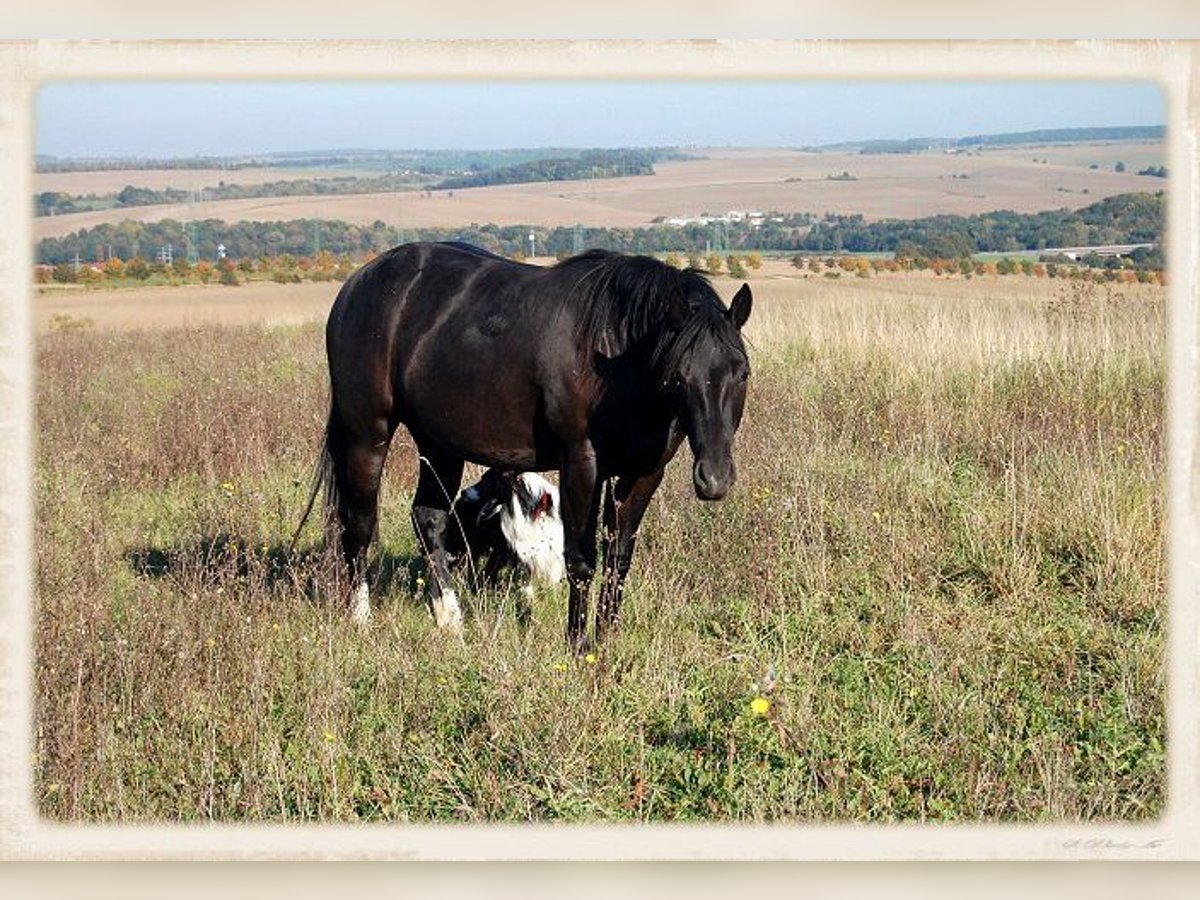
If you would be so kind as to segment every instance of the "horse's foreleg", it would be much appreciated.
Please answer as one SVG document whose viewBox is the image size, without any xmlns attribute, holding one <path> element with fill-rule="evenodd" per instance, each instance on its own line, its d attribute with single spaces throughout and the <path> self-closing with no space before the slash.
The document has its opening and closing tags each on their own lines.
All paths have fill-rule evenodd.
<svg viewBox="0 0 1200 900">
<path fill-rule="evenodd" d="M 457 527 L 451 520 L 450 511 L 459 488 L 464 464 L 462 460 L 438 453 L 418 444 L 420 472 L 412 509 L 412 518 L 417 537 L 427 561 L 429 579 L 430 607 L 437 625 L 460 633 L 462 629 L 462 613 L 457 595 L 451 586 L 446 539 L 446 527 Z"/>
<path fill-rule="evenodd" d="M 596 536 L 599 502 L 596 461 L 594 451 L 589 442 L 585 441 L 568 449 L 564 455 L 560 478 L 560 498 L 564 545 L 564 561 L 569 583 L 569 599 L 566 637 L 569 645 L 578 653 L 585 648 L 588 596 L 595 569 L 597 555 Z"/>
<path fill-rule="evenodd" d="M 615 626 L 618 620 L 622 598 L 623 584 L 631 565 L 638 528 L 651 498 L 661 482 L 665 470 L 660 469 L 649 475 L 635 479 L 620 478 L 615 485 L 615 501 L 605 503 L 605 543 L 604 572 L 596 617 L 596 638 L 599 643 L 605 631 Z"/>
</svg>

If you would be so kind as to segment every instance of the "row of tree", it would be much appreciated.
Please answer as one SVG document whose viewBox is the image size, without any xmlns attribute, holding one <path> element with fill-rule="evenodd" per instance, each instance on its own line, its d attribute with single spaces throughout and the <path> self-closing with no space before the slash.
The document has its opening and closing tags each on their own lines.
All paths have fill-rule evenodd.
<svg viewBox="0 0 1200 900">
<path fill-rule="evenodd" d="M 535 235 L 534 250 L 537 254 L 554 256 L 591 247 L 629 253 L 654 253 L 743 249 L 768 249 L 766 241 L 755 240 L 748 226 L 732 224 L 724 229 L 700 223 L 681 226 L 657 225 L 641 228 L 625 228 L 475 224 L 459 228 L 403 229 L 378 221 L 366 226 L 335 220 L 301 219 L 271 222 L 232 222 L 208 219 L 184 223 L 171 218 L 153 222 L 126 221 L 99 225 L 66 236 L 42 239 L 36 247 L 36 261 L 45 264 L 82 260 L 101 260 L 114 255 L 125 259 L 146 255 L 153 256 L 169 245 L 174 253 L 216 259 L 218 245 L 224 245 L 227 256 L 256 258 L 284 253 L 303 255 L 326 249 L 336 253 L 376 252 L 412 240 L 462 240 L 506 256 L 529 251 L 529 233 Z M 795 235 L 776 242 L 783 247 L 793 247 Z"/>
<path fill-rule="evenodd" d="M 155 189 L 130 185 L 110 194 L 75 194 L 59 191 L 44 191 L 34 195 L 35 216 L 58 215 L 100 208 L 127 207 L 186 202 L 193 199 L 222 200 L 287 196 L 319 196 L 395 192 L 421 188 L 449 190 L 490 185 L 654 174 L 654 161 L 664 158 L 687 158 L 680 154 L 663 148 L 557 151 L 563 155 L 546 157 L 547 151 L 482 151 L 475 156 L 461 155 L 444 158 L 435 154 L 414 158 L 412 166 L 398 166 L 399 160 L 388 160 L 398 168 L 380 175 L 334 175 L 323 178 L 297 178 L 246 185 L 222 181 L 198 191 L 169 187 Z M 457 162 L 465 168 L 446 167 L 446 162 Z"/>
<path fill-rule="evenodd" d="M 186 258 L 177 258 L 170 262 L 135 257 L 126 261 L 113 256 L 102 263 L 87 264 L 61 263 L 35 269 L 35 280 L 39 283 L 53 282 L 94 286 L 143 282 L 159 284 L 214 283 L 235 286 L 249 280 L 270 280 L 279 283 L 343 281 L 360 265 L 375 256 L 371 251 L 355 257 L 323 251 L 310 257 L 288 254 L 252 259 L 189 262 Z M 1134 267 L 1117 258 L 1103 268 L 1090 268 L 1082 262 L 1002 258 L 994 260 L 903 258 L 870 258 L 862 256 L 823 256 L 796 254 L 791 264 L 805 273 L 836 279 L 848 275 L 865 278 L 888 273 L 925 272 L 944 277 L 1021 276 L 1040 278 L 1086 279 L 1102 282 L 1166 284 L 1163 271 Z M 755 251 L 743 254 L 666 253 L 663 260 L 676 268 L 687 266 L 715 276 L 726 275 L 740 279 L 763 265 L 762 254 Z M 524 259 L 519 251 L 513 257 Z"/>
<path fill-rule="evenodd" d="M 869 258 L 864 256 L 821 256 L 797 254 L 791 261 L 796 268 L 833 277 L 846 273 L 864 277 L 885 272 L 930 272 L 936 276 L 1004 276 L 1017 275 L 1040 278 L 1092 279 L 1098 281 L 1113 281 L 1166 284 L 1163 270 L 1134 266 L 1130 260 L 1108 256 L 1099 268 L 1091 268 L 1085 260 L 1056 260 L 1048 257 L 1037 260 L 1003 257 L 994 260 L 912 257 Z"/>
<path fill-rule="evenodd" d="M 981 252 L 1017 252 L 1049 248 L 1135 243 L 1161 243 L 1164 226 L 1164 193 L 1119 194 L 1078 210 L 1059 209 L 1033 213 L 1019 213 L 1003 210 L 969 216 L 940 215 L 908 220 L 892 219 L 868 222 L 860 215 L 831 215 L 810 228 L 796 248 L 813 252 L 888 252 L 903 256 L 922 255 L 933 257 L 958 258 Z"/>
<path fill-rule="evenodd" d="M 603 178 L 654 174 L 654 163 L 659 155 L 657 151 L 636 149 L 587 150 L 577 156 L 541 159 L 445 179 L 434 185 L 434 189 L 459 189 L 492 185 Z"/>
<path fill-rule="evenodd" d="M 1057 210 L 1028 214 L 1001 211 L 971 216 L 941 215 L 917 219 L 868 222 L 862 216 L 827 214 L 817 222 L 810 215 L 768 216 L 761 223 L 720 221 L 628 228 L 475 224 L 460 228 L 403 229 L 378 221 L 366 226 L 341 221 L 308 219 L 270 222 L 228 222 L 217 220 L 107 223 L 66 236 L 41 240 L 36 247 L 36 261 L 47 264 L 71 261 L 155 255 L 169 245 L 173 254 L 215 259 L 222 244 L 227 256 L 257 258 L 285 253 L 308 255 L 323 249 L 336 253 L 376 252 L 412 240 L 463 240 L 504 255 L 530 251 L 528 235 L 534 233 L 534 252 L 552 256 L 592 248 L 635 253 L 756 251 L 831 253 L 886 253 L 903 257 L 960 258 L 983 252 L 1014 253 L 1048 248 L 1137 243 L 1161 244 L 1164 226 L 1164 194 L 1116 195 L 1079 210 Z M 1156 259 L 1145 259 L 1146 266 L 1154 267 Z"/>
<path fill-rule="evenodd" d="M 63 192 L 42 192 L 35 195 L 35 216 L 57 215 L 100 207 L 129 207 L 186 202 L 197 199 L 209 201 L 288 196 L 322 196 L 393 192 L 408 190 L 429 185 L 437 176 L 416 172 L 404 172 L 373 176 L 338 176 L 327 178 L 304 178 L 245 185 L 223 182 L 195 191 L 173 188 L 154 189 L 128 185 L 118 192 L 105 195 L 74 195 Z"/>
</svg>

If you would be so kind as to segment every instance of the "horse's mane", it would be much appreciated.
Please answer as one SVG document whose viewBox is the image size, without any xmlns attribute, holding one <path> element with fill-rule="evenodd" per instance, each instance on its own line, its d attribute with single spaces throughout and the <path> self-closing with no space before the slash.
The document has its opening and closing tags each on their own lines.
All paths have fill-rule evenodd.
<svg viewBox="0 0 1200 900">
<path fill-rule="evenodd" d="M 570 302 L 579 306 L 578 331 L 582 342 L 607 356 L 619 355 L 649 335 L 659 333 L 672 296 L 678 293 L 692 301 L 692 309 L 684 328 L 668 342 L 659 341 L 654 353 L 657 358 L 667 349 L 666 342 L 681 353 L 693 343 L 702 331 L 711 330 L 720 334 L 719 323 L 724 321 L 724 309 L 706 273 L 693 268 L 680 270 L 648 256 L 628 256 L 601 250 L 590 250 L 559 262 L 555 268 L 568 276 Z"/>
</svg>

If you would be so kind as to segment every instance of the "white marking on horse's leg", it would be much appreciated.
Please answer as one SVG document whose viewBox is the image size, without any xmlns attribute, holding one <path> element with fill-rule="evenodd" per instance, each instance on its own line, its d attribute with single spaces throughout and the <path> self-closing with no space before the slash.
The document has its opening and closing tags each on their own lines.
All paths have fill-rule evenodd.
<svg viewBox="0 0 1200 900">
<path fill-rule="evenodd" d="M 436 625 L 440 628 L 446 628 L 455 633 L 461 634 L 463 626 L 463 621 L 461 609 L 456 593 L 451 589 L 446 589 L 439 596 L 435 596 L 432 601 L 432 608 Z"/>
<path fill-rule="evenodd" d="M 528 601 L 532 601 L 535 596 L 535 589 L 532 583 L 526 583 L 520 589 L 521 593 Z"/>
<path fill-rule="evenodd" d="M 358 585 L 353 598 L 351 613 L 351 620 L 359 624 L 365 624 L 370 618 L 371 614 L 369 596 L 369 589 L 365 580 Z"/>
</svg>

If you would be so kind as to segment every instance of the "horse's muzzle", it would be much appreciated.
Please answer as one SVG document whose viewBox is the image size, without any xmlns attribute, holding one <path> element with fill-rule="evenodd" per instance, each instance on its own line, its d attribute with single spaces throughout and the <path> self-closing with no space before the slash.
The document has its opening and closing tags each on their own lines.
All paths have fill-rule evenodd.
<svg viewBox="0 0 1200 900">
<path fill-rule="evenodd" d="M 715 501 L 720 500 L 726 495 L 736 478 L 732 462 L 727 463 L 723 466 L 710 464 L 698 459 L 693 466 L 693 483 L 696 494 L 699 499 L 707 501 Z"/>
</svg>

